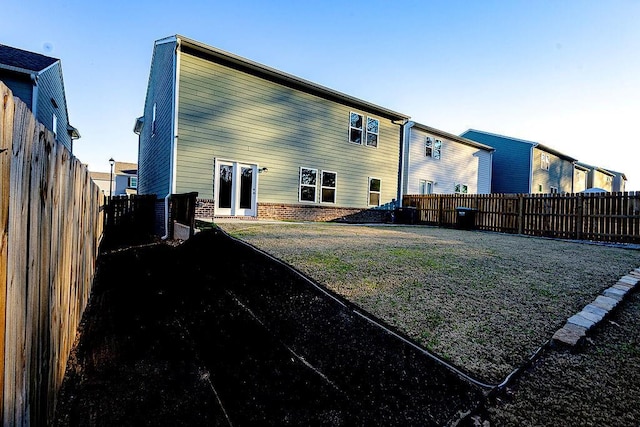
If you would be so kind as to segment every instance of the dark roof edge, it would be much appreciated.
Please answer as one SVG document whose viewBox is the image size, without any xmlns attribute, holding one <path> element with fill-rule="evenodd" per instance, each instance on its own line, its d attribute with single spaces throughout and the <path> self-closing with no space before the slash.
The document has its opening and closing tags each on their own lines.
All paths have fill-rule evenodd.
<svg viewBox="0 0 640 427">
<path fill-rule="evenodd" d="M 412 121 L 408 123 L 410 127 L 415 127 L 424 131 L 435 134 L 440 136 L 466 145 L 485 150 L 493 152 L 495 148 L 472 140 L 431 127 L 417 122 Z"/>
<path fill-rule="evenodd" d="M 287 85 L 324 98 L 336 101 L 348 105 L 352 105 L 360 108 L 364 110 L 371 111 L 384 117 L 394 120 L 408 120 L 410 116 L 377 105 L 343 93 L 281 71 L 225 51 L 188 38 L 177 34 L 175 37 L 181 45 L 223 60 L 237 66 L 251 71 L 257 74 Z M 167 41 L 171 41 L 172 37 L 159 40 L 158 42 Z"/>
<path fill-rule="evenodd" d="M 537 142 L 525 140 L 521 139 L 498 134 L 482 131 L 474 129 L 468 129 L 467 131 L 463 132 L 463 134 L 467 132 L 474 132 L 487 135 L 510 140 L 531 145 L 533 148 L 537 148 L 544 151 L 548 152 L 571 162 L 576 162 L 577 159 L 560 152 L 552 148 Z"/>
</svg>

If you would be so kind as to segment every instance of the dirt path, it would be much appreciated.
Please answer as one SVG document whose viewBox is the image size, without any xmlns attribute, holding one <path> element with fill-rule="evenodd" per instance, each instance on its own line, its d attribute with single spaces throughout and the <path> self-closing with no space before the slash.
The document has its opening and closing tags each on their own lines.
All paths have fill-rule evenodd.
<svg viewBox="0 0 640 427">
<path fill-rule="evenodd" d="M 60 396 L 55 425 L 447 425 L 459 420 L 483 401 L 482 390 L 406 342 L 376 326 L 353 311 L 351 306 L 332 298 L 282 266 L 215 231 L 201 233 L 177 249 L 161 244 L 103 255 L 94 291 Z"/>
</svg>

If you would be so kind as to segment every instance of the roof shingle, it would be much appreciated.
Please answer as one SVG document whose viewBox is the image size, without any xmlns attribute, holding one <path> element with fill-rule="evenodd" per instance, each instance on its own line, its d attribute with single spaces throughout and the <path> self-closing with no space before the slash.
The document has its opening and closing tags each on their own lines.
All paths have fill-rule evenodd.
<svg viewBox="0 0 640 427">
<path fill-rule="evenodd" d="M 36 72 L 44 69 L 58 61 L 58 59 L 12 47 L 0 44 L 0 64 L 7 65 L 13 67 L 20 68 Z"/>
</svg>

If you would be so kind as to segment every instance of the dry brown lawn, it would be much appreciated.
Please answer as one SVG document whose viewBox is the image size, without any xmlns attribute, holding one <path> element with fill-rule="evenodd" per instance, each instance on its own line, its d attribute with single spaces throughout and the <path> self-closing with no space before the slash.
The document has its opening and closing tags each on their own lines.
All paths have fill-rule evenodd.
<svg viewBox="0 0 640 427">
<path fill-rule="evenodd" d="M 306 223 L 229 222 L 217 224 L 225 231 L 281 259 L 328 288 L 404 332 L 438 355 L 483 381 L 496 384 L 521 365 L 573 315 L 623 275 L 640 266 L 640 251 L 621 248 L 503 234 L 445 229 L 422 226 L 376 226 Z"/>
</svg>

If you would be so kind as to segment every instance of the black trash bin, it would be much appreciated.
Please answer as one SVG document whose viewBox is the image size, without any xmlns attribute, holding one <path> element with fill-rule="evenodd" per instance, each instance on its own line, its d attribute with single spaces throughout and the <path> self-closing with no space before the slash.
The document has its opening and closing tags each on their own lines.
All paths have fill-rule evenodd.
<svg viewBox="0 0 640 427">
<path fill-rule="evenodd" d="M 417 224 L 418 220 L 418 211 L 416 207 L 402 207 L 400 208 L 396 208 L 395 213 L 395 222 L 401 224 Z"/>
<path fill-rule="evenodd" d="M 475 224 L 475 220 L 477 209 L 470 208 L 466 207 L 456 207 L 456 210 L 457 228 L 467 230 L 473 230 L 476 228 Z"/>
</svg>

